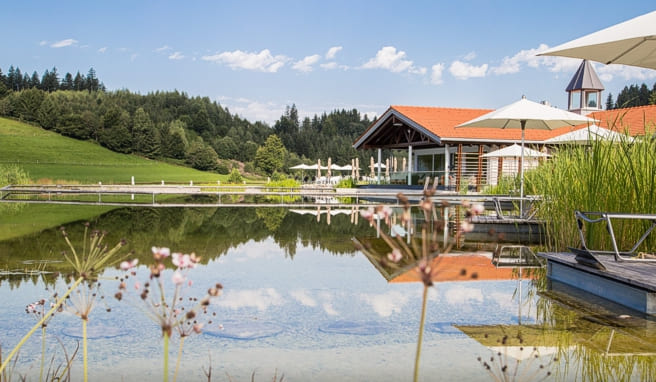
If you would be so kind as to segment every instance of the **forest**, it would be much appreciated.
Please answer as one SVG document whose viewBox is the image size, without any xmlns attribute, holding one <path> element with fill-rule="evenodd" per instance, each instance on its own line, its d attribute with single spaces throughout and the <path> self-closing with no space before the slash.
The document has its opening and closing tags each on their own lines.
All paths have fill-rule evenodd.
<svg viewBox="0 0 656 382">
<path fill-rule="evenodd" d="M 353 150 L 352 143 L 373 122 L 355 110 L 338 110 L 300 119 L 296 105 L 289 105 L 272 127 L 262 122 L 251 122 L 242 118 L 208 97 L 192 96 L 180 91 L 154 91 L 144 95 L 124 89 L 108 91 L 97 76 L 94 69 L 90 68 L 86 75 L 66 73 L 61 80 L 56 67 L 44 71 L 42 77 L 35 71 L 30 75 L 22 73 L 19 67 L 10 66 L 5 75 L 0 68 L 0 116 L 12 118 L 34 124 L 72 138 L 93 141 L 115 152 L 136 154 L 152 159 L 158 159 L 225 174 L 235 167 L 243 172 L 270 175 L 302 162 L 308 163 L 331 158 L 333 163 L 348 164 L 357 156 L 365 164 L 373 153 Z"/>
</svg>

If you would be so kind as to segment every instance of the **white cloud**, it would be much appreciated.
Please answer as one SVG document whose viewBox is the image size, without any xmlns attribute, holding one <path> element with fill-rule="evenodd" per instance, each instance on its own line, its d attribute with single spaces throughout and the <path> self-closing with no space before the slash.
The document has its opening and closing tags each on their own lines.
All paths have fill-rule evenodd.
<svg viewBox="0 0 656 382">
<path fill-rule="evenodd" d="M 407 54 L 403 51 L 397 52 L 396 48 L 392 46 L 382 47 L 377 53 L 376 57 L 371 59 L 361 67 L 365 69 L 385 69 L 395 73 L 404 72 L 406 71 L 415 74 L 426 74 L 426 68 L 419 67 L 415 67 L 412 61 L 405 59 Z"/>
<path fill-rule="evenodd" d="M 343 49 L 342 46 L 334 46 L 336 47 L 331 47 L 327 52 L 325 56 L 325 57 L 327 60 L 331 60 L 335 58 L 336 54 Z"/>
<path fill-rule="evenodd" d="M 309 72 L 313 70 L 313 65 L 314 65 L 321 59 L 320 55 L 315 54 L 311 56 L 307 56 L 302 60 L 295 62 L 292 66 L 293 69 L 302 72 Z"/>
<path fill-rule="evenodd" d="M 137 53 L 133 53 L 130 57 L 130 61 L 135 61 L 138 56 L 138 54 Z"/>
<path fill-rule="evenodd" d="M 231 97 L 221 96 L 219 99 L 223 106 L 228 107 L 231 113 L 234 113 L 252 122 L 259 121 L 263 121 L 271 125 L 284 113 L 285 107 L 284 105 L 280 105 L 273 102 L 261 102 L 243 98 L 235 99 Z"/>
<path fill-rule="evenodd" d="M 39 42 L 40 47 L 41 46 L 43 46 L 47 45 L 47 41 L 45 40 L 43 40 Z"/>
<path fill-rule="evenodd" d="M 338 64 L 335 62 L 327 62 L 329 63 L 324 63 L 320 64 L 320 67 L 326 70 L 329 70 L 340 69 L 345 71 L 349 69 L 349 66 L 340 64 Z"/>
<path fill-rule="evenodd" d="M 443 63 L 438 63 L 432 66 L 431 79 L 431 83 L 437 85 L 442 84 L 443 82 L 442 76 L 445 68 L 445 64 Z"/>
<path fill-rule="evenodd" d="M 445 297 L 447 302 L 452 305 L 462 305 L 472 301 L 479 302 L 483 302 L 483 295 L 480 289 L 461 287 L 456 287 L 451 289 L 450 289 L 445 293 Z"/>
<path fill-rule="evenodd" d="M 169 59 L 174 60 L 180 60 L 184 58 L 185 57 L 181 52 L 177 51 L 168 56 Z"/>
<path fill-rule="evenodd" d="M 466 55 L 465 55 L 463 59 L 466 61 L 470 61 L 477 57 L 475 52 L 471 52 Z"/>
<path fill-rule="evenodd" d="M 458 79 L 464 80 L 475 77 L 485 77 L 487 71 L 488 65 L 484 64 L 480 66 L 475 66 L 468 63 L 456 60 L 449 66 L 449 71 L 452 75 Z"/>
<path fill-rule="evenodd" d="M 372 307 L 377 314 L 382 317 L 388 317 L 395 313 L 402 313 L 402 308 L 408 301 L 408 297 L 401 293 L 396 291 L 392 291 L 384 294 L 364 294 L 360 296 L 363 301 Z"/>
<path fill-rule="evenodd" d="M 284 304 L 284 300 L 280 294 L 273 288 L 262 288 L 253 290 L 229 291 L 225 292 L 221 299 L 220 299 L 215 303 L 222 307 L 233 309 L 248 308 L 255 308 L 260 311 L 264 311 L 271 306 L 279 306 Z"/>
<path fill-rule="evenodd" d="M 331 302 L 324 302 L 322 306 L 324 310 L 325 313 L 331 316 L 336 316 L 340 314 L 334 309 L 334 308 Z"/>
<path fill-rule="evenodd" d="M 163 46 L 158 48 L 153 51 L 156 52 L 163 52 L 168 51 L 173 49 L 167 45 L 165 45 Z"/>
<path fill-rule="evenodd" d="M 642 81 L 656 79 L 656 71 L 637 67 L 611 64 L 612 65 L 601 65 L 601 64 L 594 67 L 602 81 L 611 81 L 615 76 L 623 78 L 625 80 L 638 80 Z"/>
<path fill-rule="evenodd" d="M 64 40 L 58 41 L 51 44 L 50 47 L 55 48 L 59 48 L 66 47 L 74 45 L 78 43 L 78 41 L 74 39 L 66 39 Z"/>
<path fill-rule="evenodd" d="M 108 48 L 107 47 L 103 47 L 99 49 L 96 51 L 100 53 L 104 53 L 106 52 Z"/>
<path fill-rule="evenodd" d="M 317 306 L 317 302 L 304 290 L 296 290 L 290 292 L 291 296 L 300 303 L 305 306 L 313 307 Z"/>
<path fill-rule="evenodd" d="M 250 70 L 273 73 L 277 72 L 290 59 L 283 55 L 279 55 L 273 56 L 267 48 L 258 53 L 245 52 L 238 50 L 231 52 L 226 52 L 202 57 L 203 60 L 227 65 L 233 69 L 243 69 Z"/>
</svg>

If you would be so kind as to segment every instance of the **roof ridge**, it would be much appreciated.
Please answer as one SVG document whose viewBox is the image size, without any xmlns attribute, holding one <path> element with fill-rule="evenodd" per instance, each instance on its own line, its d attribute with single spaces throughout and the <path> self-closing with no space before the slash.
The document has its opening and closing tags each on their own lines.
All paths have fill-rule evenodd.
<svg viewBox="0 0 656 382">
<path fill-rule="evenodd" d="M 391 105 L 390 108 L 415 108 L 430 109 L 451 110 L 463 110 L 472 111 L 493 110 L 495 109 L 485 108 L 473 108 L 455 107 L 451 107 L 429 106 L 423 106 L 401 105 Z"/>
</svg>

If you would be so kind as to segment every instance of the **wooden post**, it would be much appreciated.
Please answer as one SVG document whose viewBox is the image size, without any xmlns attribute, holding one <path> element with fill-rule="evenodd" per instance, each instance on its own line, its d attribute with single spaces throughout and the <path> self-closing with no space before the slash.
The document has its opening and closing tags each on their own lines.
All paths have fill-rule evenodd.
<svg viewBox="0 0 656 382">
<path fill-rule="evenodd" d="M 482 165 L 483 157 L 483 145 L 479 144 L 478 157 L 478 169 L 476 181 L 477 182 L 476 187 L 476 192 L 480 192 L 481 188 L 482 178 L 482 169 L 483 163 Z"/>
<path fill-rule="evenodd" d="M 456 185 L 456 191 L 459 192 L 461 191 L 461 175 L 462 171 L 463 149 L 463 145 L 459 143 L 457 151 L 457 164 Z"/>
<path fill-rule="evenodd" d="M 497 186 L 500 182 L 503 174 L 503 157 L 499 156 L 498 158 L 497 181 Z M 501 149 L 504 147 L 501 145 L 500 144 L 499 149 Z"/>
</svg>

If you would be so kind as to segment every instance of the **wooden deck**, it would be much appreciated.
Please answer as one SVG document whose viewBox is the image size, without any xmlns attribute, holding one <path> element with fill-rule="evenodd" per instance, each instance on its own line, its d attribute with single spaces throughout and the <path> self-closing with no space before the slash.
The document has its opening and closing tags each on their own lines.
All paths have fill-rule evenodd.
<svg viewBox="0 0 656 382">
<path fill-rule="evenodd" d="M 600 269 L 576 262 L 574 253 L 566 252 L 541 252 L 537 255 L 547 259 L 547 276 L 551 279 L 564 283 L 609 300 L 648 314 L 656 314 L 656 263 L 618 262 L 611 255 L 596 256 L 606 269 Z"/>
</svg>

